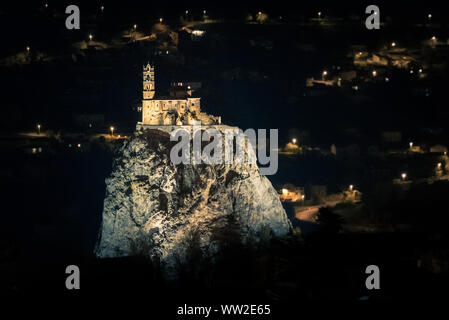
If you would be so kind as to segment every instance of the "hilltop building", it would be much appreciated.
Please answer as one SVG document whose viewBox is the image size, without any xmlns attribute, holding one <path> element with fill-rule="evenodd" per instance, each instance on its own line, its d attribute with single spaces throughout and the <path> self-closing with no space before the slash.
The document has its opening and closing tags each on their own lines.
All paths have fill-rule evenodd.
<svg viewBox="0 0 449 320">
<path fill-rule="evenodd" d="M 142 122 L 137 124 L 141 125 L 168 126 L 178 126 L 192 125 L 200 121 L 202 125 L 221 125 L 221 117 L 217 117 L 201 112 L 200 107 L 200 97 L 197 97 L 194 90 L 189 85 L 178 82 L 172 83 L 172 87 L 168 96 L 161 96 L 156 93 L 155 86 L 155 74 L 154 67 L 148 63 L 143 69 L 143 86 L 142 115 Z"/>
</svg>

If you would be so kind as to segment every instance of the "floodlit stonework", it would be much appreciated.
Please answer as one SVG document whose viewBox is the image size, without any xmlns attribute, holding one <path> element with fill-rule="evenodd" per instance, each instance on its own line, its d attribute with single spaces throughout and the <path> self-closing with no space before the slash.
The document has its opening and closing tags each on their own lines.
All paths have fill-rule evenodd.
<svg viewBox="0 0 449 320">
<path fill-rule="evenodd" d="M 217 117 L 201 112 L 200 107 L 200 97 L 194 97 L 190 88 L 186 88 L 182 95 L 174 94 L 170 96 L 160 96 L 156 94 L 155 85 L 155 74 L 154 67 L 148 63 L 143 69 L 143 90 L 142 113 L 142 121 L 137 125 L 168 126 L 174 125 L 178 126 L 187 125 L 192 125 L 199 121 L 203 125 L 217 125 L 221 124 L 221 117 Z"/>
</svg>

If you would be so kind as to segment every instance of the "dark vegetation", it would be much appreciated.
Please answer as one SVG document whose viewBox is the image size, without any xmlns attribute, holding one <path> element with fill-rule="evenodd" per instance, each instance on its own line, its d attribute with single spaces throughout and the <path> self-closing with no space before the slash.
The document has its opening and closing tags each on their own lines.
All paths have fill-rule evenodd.
<svg viewBox="0 0 449 320">
<path fill-rule="evenodd" d="M 441 266 L 433 265 L 436 259 L 447 259 L 447 254 L 439 249 L 445 240 L 432 238 L 423 235 L 418 239 L 411 234 L 352 235 L 334 234 L 330 242 L 327 234 L 321 233 L 312 240 L 300 241 L 295 238 L 275 239 L 262 245 L 251 243 L 242 244 L 238 240 L 240 236 L 229 224 L 217 231 L 213 240 L 221 244 L 221 250 L 213 255 L 200 249 L 199 234 L 193 230 L 186 241 L 187 255 L 178 265 L 179 277 L 178 281 L 169 281 L 163 278 L 159 260 L 149 257 L 146 253 L 151 251 L 151 243 L 142 238 L 142 242 L 135 243 L 136 257 L 98 260 L 84 259 L 75 261 L 83 271 L 82 291 L 78 292 L 68 292 L 63 288 L 64 274 L 60 271 L 61 277 L 54 277 L 63 264 L 55 264 L 35 269 L 17 268 L 17 277 L 8 279 L 10 286 L 3 286 L 3 294 L 23 295 L 36 293 L 52 295 L 105 297 L 110 298 L 119 296 L 125 299 L 144 299 L 163 307 L 173 307 L 187 303 L 267 303 L 287 307 L 293 303 L 322 299 L 356 300 L 365 295 L 374 300 L 406 300 L 433 301 L 442 299 L 449 279 Z M 377 264 L 382 269 L 381 290 L 376 292 L 365 290 L 364 283 L 366 277 L 364 270 L 370 264 Z M 417 265 L 417 258 L 421 259 L 421 267 Z M 275 312 L 283 312 L 279 306 Z M 413 248 L 421 248 L 420 253 Z"/>
</svg>

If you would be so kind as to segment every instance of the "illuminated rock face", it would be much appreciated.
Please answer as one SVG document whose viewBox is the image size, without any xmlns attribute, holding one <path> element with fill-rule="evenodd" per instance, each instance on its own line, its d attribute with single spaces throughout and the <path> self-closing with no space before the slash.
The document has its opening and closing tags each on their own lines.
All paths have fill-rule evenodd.
<svg viewBox="0 0 449 320">
<path fill-rule="evenodd" d="M 277 193 L 267 178 L 260 175 L 257 165 L 244 164 L 220 165 L 174 165 L 169 158 L 171 146 L 176 142 L 170 142 L 168 133 L 157 130 L 145 130 L 123 144 L 115 157 L 112 173 L 106 180 L 106 196 L 104 201 L 103 220 L 95 252 L 98 257 L 115 257 L 142 254 L 153 257 L 158 256 L 166 268 L 167 274 L 173 274 L 176 259 L 182 259 L 186 248 L 188 235 L 197 232 L 200 236 L 201 247 L 215 247 L 211 237 L 214 229 L 226 223 L 228 217 L 233 216 L 239 227 L 243 240 L 250 237 L 256 242 L 270 233 L 281 237 L 291 232 L 291 225 L 282 206 Z"/>
</svg>

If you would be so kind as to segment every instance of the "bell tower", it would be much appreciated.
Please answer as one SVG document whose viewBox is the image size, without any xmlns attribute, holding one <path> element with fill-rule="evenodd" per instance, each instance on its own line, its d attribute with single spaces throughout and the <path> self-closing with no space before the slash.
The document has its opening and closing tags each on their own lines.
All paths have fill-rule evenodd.
<svg viewBox="0 0 449 320">
<path fill-rule="evenodd" d="M 152 67 L 149 63 L 145 66 L 143 66 L 143 99 L 146 100 L 150 100 L 154 98 L 155 92 L 154 70 L 154 67 Z"/>
</svg>

